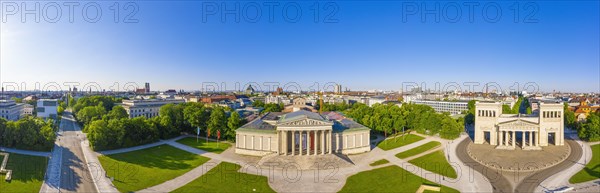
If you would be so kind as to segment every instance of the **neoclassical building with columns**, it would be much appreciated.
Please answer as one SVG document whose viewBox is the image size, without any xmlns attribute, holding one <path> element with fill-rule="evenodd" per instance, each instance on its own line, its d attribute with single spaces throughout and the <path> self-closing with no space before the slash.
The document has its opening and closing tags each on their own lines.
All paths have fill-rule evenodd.
<svg viewBox="0 0 600 193">
<path fill-rule="evenodd" d="M 330 112 L 321 114 L 304 110 L 287 113 L 270 112 L 250 122 L 236 130 L 236 145 L 235 152 L 239 154 L 258 156 L 262 156 L 270 154 L 297 156 L 322 155 L 335 153 L 346 154 L 356 154 L 370 151 L 370 129 L 347 118 L 341 114 L 336 112 Z"/>
<path fill-rule="evenodd" d="M 516 149 L 518 146 L 524 150 L 541 150 L 543 146 L 553 145 L 560 146 L 564 145 L 564 131 L 563 104 L 557 103 L 539 103 L 539 113 L 529 115 L 517 114 L 502 114 L 502 104 L 498 102 L 476 102 L 475 107 L 475 121 L 474 144 L 488 144 L 496 146 L 497 149 Z"/>
</svg>

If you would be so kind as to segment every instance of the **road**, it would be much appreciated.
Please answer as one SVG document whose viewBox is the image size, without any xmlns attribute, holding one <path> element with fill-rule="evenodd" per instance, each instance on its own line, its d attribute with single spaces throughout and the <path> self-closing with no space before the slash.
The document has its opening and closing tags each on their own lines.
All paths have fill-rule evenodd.
<svg viewBox="0 0 600 193">
<path fill-rule="evenodd" d="M 517 187 L 515 192 L 534 192 L 537 186 L 546 179 L 555 174 L 563 171 L 570 167 L 574 164 L 578 162 L 582 155 L 583 151 L 581 147 L 578 143 L 571 139 L 564 139 L 569 145 L 571 149 L 571 153 L 568 158 L 564 161 L 552 167 L 537 172 L 529 176 L 525 177 Z"/>
<path fill-rule="evenodd" d="M 488 168 L 480 164 L 474 160 L 468 155 L 467 150 L 467 145 L 471 142 L 471 138 L 467 138 L 458 145 L 456 149 L 456 153 L 459 159 L 464 163 L 487 178 L 490 182 L 493 188 L 493 192 L 497 193 L 508 192 L 513 192 L 512 187 L 510 183 L 507 178 L 496 171 Z"/>
<path fill-rule="evenodd" d="M 92 180 L 91 176 L 83 155 L 81 144 L 83 137 L 79 126 L 75 122 L 74 118 L 70 112 L 65 111 L 63 114 L 61 124 L 60 126 L 62 133 L 58 138 L 59 142 L 58 143 L 62 150 L 62 161 L 63 161 L 61 170 L 60 191 L 63 192 L 84 192 L 88 193 L 97 192 Z"/>
</svg>

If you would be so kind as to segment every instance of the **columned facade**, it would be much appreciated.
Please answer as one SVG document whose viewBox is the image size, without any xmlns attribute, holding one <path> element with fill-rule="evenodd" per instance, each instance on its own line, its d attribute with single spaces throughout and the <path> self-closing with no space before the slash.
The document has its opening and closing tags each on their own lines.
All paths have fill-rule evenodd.
<svg viewBox="0 0 600 193">
<path fill-rule="evenodd" d="M 298 112 L 273 114 L 269 113 L 252 121 L 236 130 L 236 153 L 248 155 L 261 156 L 272 154 L 284 156 L 316 156 L 336 153 L 347 154 L 356 154 L 370 151 L 370 129 L 363 126 L 338 114 L 332 112 L 325 115 L 307 111 L 296 111 Z"/>
<path fill-rule="evenodd" d="M 541 150 L 543 146 L 554 145 L 560 146 L 564 145 L 564 137 L 563 104 L 549 104 L 541 103 L 539 113 L 535 114 L 502 114 L 502 103 L 496 103 L 477 102 L 475 106 L 475 131 L 474 144 L 488 144 L 496 146 L 497 149 L 516 149 L 518 146 L 524 150 Z"/>
</svg>

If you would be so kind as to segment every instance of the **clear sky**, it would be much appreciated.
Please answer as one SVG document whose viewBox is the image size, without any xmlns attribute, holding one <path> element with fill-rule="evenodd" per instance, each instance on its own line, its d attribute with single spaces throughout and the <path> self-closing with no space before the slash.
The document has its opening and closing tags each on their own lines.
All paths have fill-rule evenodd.
<svg viewBox="0 0 600 193">
<path fill-rule="evenodd" d="M 433 83 L 440 82 L 442 86 L 453 81 L 463 86 L 465 82 L 497 82 L 506 90 L 512 85 L 533 82 L 543 91 L 600 92 L 600 7 L 598 1 L 544 1 L 531 3 L 521 2 L 489 1 L 476 4 L 450 1 L 340 1 L 329 3 L 322 1 L 286 1 L 277 3 L 261 1 L 146 1 L 129 4 L 125 1 L 95 1 L 82 2 L 77 5 L 53 4 L 49 1 L 39 1 L 41 14 L 22 14 L 21 10 L 34 8 L 35 2 L 2 1 L 0 9 L 1 21 L 0 79 L 4 84 L 8 82 L 25 83 L 27 91 L 34 89 L 36 81 L 44 85 L 50 82 L 78 82 L 82 85 L 95 81 L 108 91 L 116 81 L 120 87 L 131 81 L 143 86 L 143 82 L 151 82 L 152 90 L 177 89 L 199 90 L 204 82 L 226 82 L 228 90 L 235 89 L 234 83 L 264 82 L 278 82 L 282 85 L 297 81 L 305 90 L 316 81 L 321 85 L 334 81 L 352 90 L 400 90 L 403 83 L 425 82 L 427 88 L 435 89 Z M 94 23 L 96 10 L 101 10 L 101 17 Z M 61 7 L 61 13 L 57 18 L 57 7 Z M 237 2 L 239 12 L 234 11 Z"/>
</svg>

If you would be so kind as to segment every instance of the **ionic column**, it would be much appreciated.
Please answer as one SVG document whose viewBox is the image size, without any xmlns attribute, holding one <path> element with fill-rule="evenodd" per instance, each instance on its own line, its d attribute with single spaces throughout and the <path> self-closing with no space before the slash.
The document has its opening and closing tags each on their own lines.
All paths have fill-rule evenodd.
<svg viewBox="0 0 600 193">
<path fill-rule="evenodd" d="M 285 156 L 286 155 L 288 154 L 288 140 L 287 135 L 288 137 L 288 131 L 282 131 L 281 135 L 282 137 L 282 146 L 283 144 L 282 151 Z"/>
<path fill-rule="evenodd" d="M 330 154 L 333 153 L 333 135 L 332 131 L 327 131 L 327 136 L 326 140 L 328 141 L 327 144 L 328 153 Z"/>
<path fill-rule="evenodd" d="M 321 133 L 321 152 L 322 150 L 321 154 L 324 155 L 325 153 L 325 136 L 326 132 L 323 130 L 319 133 Z"/>
<path fill-rule="evenodd" d="M 296 148 L 295 144 L 296 146 L 295 141 L 295 131 L 291 131 L 292 135 L 292 155 L 295 155 L 295 146 Z"/>
<path fill-rule="evenodd" d="M 516 145 L 516 138 L 515 131 L 512 131 L 511 135 L 512 137 L 512 147 L 514 148 Z"/>
<path fill-rule="evenodd" d="M 524 130 L 522 133 L 522 146 L 521 144 L 522 148 L 525 146 L 525 136 L 526 132 Z"/>
<path fill-rule="evenodd" d="M 313 148 L 314 150 L 314 155 L 318 155 L 318 149 L 319 145 L 318 143 L 319 139 L 318 135 L 318 131 L 313 131 L 314 133 L 314 140 L 313 138 L 314 144 L 313 143 L 314 148 Z"/>
<path fill-rule="evenodd" d="M 303 151 L 303 131 L 299 131 L 299 155 L 302 155 Z"/>
<path fill-rule="evenodd" d="M 528 135 L 530 136 L 528 136 L 529 138 L 529 144 L 527 145 L 532 146 L 533 144 L 532 145 L 533 140 L 532 142 L 532 136 L 533 132 L 531 130 Z"/>
</svg>

